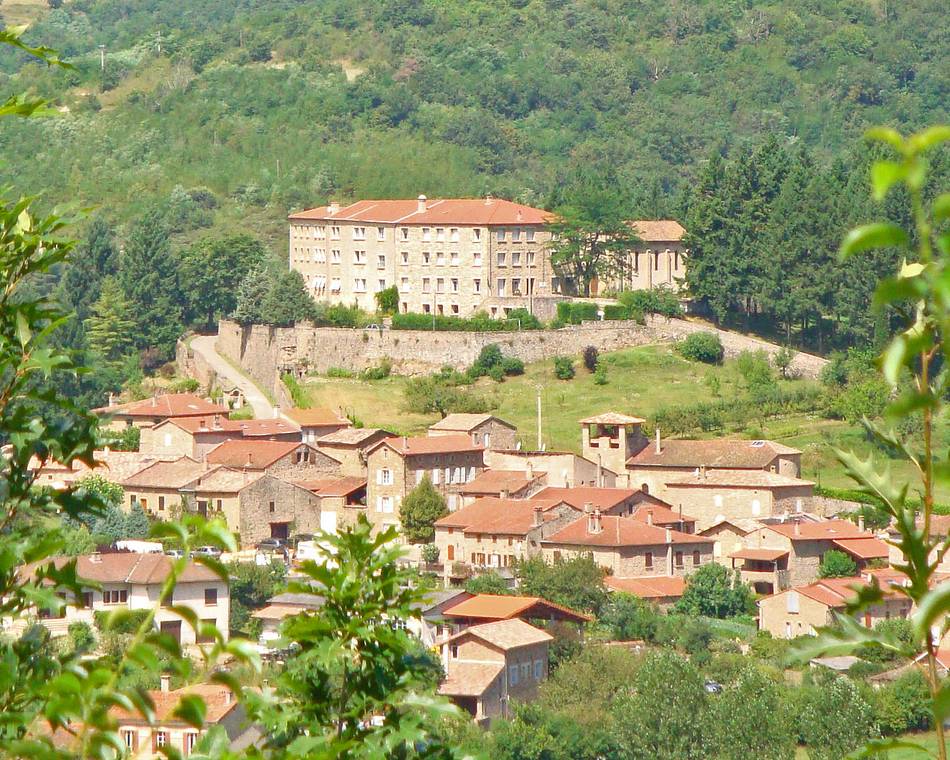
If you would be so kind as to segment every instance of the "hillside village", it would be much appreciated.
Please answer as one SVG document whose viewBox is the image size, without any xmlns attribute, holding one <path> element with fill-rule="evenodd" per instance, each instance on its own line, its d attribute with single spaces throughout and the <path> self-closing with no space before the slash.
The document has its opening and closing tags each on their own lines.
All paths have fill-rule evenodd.
<svg viewBox="0 0 950 760">
<path fill-rule="evenodd" d="M 420 621 L 404 621 L 425 644 L 440 652 L 444 675 L 439 689 L 483 725 L 510 714 L 511 700 L 528 701 L 548 674 L 549 621 L 567 621 L 582 630 L 590 615 L 537 597 L 519 596 L 514 568 L 533 557 L 555 564 L 589 556 L 603 570 L 605 587 L 613 594 L 631 594 L 660 609 L 673 609 L 700 568 L 720 564 L 757 594 L 757 628 L 780 640 L 813 634 L 843 610 L 855 587 L 876 582 L 884 588 L 903 582 L 887 532 L 865 529 L 863 517 L 813 493 L 813 483 L 800 477 L 800 452 L 769 440 L 685 440 L 643 435 L 643 419 L 608 411 L 577 421 L 582 453 L 520 449 L 513 425 L 491 414 L 450 414 L 430 427 L 425 436 L 397 436 L 376 427 L 359 427 L 327 410 L 289 408 L 273 419 L 230 420 L 229 407 L 193 394 L 171 394 L 96 410 L 111 429 L 138 428 L 139 451 L 98 450 L 95 468 L 63 468 L 53 461 L 36 462 L 38 482 L 56 489 L 81 484 L 91 471 L 121 486 L 125 511 L 139 507 L 154 521 L 190 513 L 223 518 L 240 543 L 233 558 L 243 562 L 281 561 L 292 569 L 325 532 L 333 534 L 365 518 L 378 530 L 402 526 L 401 506 L 415 489 L 432 487 L 443 501 L 447 513 L 431 522 L 431 541 L 417 544 L 404 538 L 406 561 L 440 580 Z M 120 605 L 135 609 L 162 583 L 164 556 L 103 550 L 80 558 L 80 574 L 102 584 L 102 591 L 88 591 L 87 606 L 40 618 L 55 636 L 65 634 L 68 624 Z M 228 587 L 197 565 L 179 583 L 175 599 L 228 636 Z M 251 614 L 262 622 L 259 647 L 265 655 L 279 645 L 279 623 L 303 611 L 320 611 L 320 596 L 281 593 Z M 906 619 L 912 610 L 904 597 L 887 596 L 864 613 L 861 623 L 869 628 L 884 620 Z M 823 578 L 823 558 L 841 552 L 853 562 L 853 578 Z M 465 583 L 486 573 L 504 580 L 507 595 L 468 593 Z M 155 622 L 187 646 L 202 646 L 173 613 Z M 137 746 L 154 740 L 143 729 L 132 728 Z"/>
</svg>

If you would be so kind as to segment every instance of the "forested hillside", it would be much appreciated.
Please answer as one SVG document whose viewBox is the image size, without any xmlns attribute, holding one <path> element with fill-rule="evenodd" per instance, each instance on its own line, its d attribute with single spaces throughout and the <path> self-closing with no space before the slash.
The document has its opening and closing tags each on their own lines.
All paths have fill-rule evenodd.
<svg viewBox="0 0 950 760">
<path fill-rule="evenodd" d="M 819 162 L 830 162 L 851 150 L 868 124 L 885 123 L 909 129 L 946 119 L 950 77 L 945 57 L 950 41 L 944 0 L 784 0 L 780 2 L 587 0 L 67 0 L 58 10 L 43 9 L 28 38 L 58 49 L 77 68 L 60 72 L 6 53 L 4 91 L 26 86 L 51 99 L 62 113 L 40 124 L 7 122 L 0 129 L 2 151 L 31 157 L 0 168 L 0 180 L 26 190 L 44 187 L 49 200 L 99 205 L 111 221 L 123 223 L 157 199 L 178 205 L 177 231 L 188 235 L 202 227 L 243 228 L 283 246 L 285 211 L 334 197 L 492 193 L 546 205 L 561 181 L 579 168 L 602 167 L 604 180 L 621 187 L 642 216 L 681 213 L 684 196 L 714 151 L 727 155 L 772 135 L 784 144 L 809 146 Z M 100 72 L 99 45 L 106 45 L 106 68 Z"/>
</svg>

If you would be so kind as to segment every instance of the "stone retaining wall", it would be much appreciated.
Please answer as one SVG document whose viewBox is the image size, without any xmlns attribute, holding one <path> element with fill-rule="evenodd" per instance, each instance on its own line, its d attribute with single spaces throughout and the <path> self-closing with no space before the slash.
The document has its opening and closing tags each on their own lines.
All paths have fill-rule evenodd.
<svg viewBox="0 0 950 760">
<path fill-rule="evenodd" d="M 186 336 L 178 340 L 176 346 L 176 363 L 179 374 L 196 379 L 206 392 L 216 383 L 217 374 L 204 357 L 191 349 L 188 345 Z"/>
<path fill-rule="evenodd" d="M 494 343 L 499 345 L 505 355 L 532 362 L 560 355 L 577 355 L 589 344 L 601 351 L 612 351 L 639 345 L 674 342 L 694 332 L 711 331 L 719 334 L 727 356 L 733 356 L 742 351 L 762 349 L 773 355 L 779 346 L 757 339 L 716 329 L 705 323 L 651 316 L 644 326 L 631 321 L 610 321 L 586 323 L 561 329 L 512 332 L 463 332 L 408 330 L 370 330 L 343 328 L 317 327 L 304 323 L 292 328 L 278 328 L 259 325 L 244 327 L 230 321 L 221 321 L 216 350 L 242 366 L 260 386 L 271 388 L 283 372 L 303 374 L 309 371 L 324 373 L 333 366 L 356 372 L 377 365 L 385 358 L 392 361 L 394 373 L 410 375 L 426 374 L 448 365 L 461 371 L 472 364 L 484 346 Z M 826 360 L 816 356 L 798 353 L 793 361 L 792 371 L 805 377 L 816 377 Z"/>
</svg>

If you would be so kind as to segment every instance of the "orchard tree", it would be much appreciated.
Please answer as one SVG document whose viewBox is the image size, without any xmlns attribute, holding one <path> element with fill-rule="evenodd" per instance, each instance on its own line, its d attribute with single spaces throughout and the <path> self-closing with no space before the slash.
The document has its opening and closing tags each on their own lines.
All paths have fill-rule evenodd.
<svg viewBox="0 0 950 760">
<path fill-rule="evenodd" d="M 851 679 L 835 675 L 816 686 L 804 688 L 800 703 L 798 731 L 807 749 L 809 760 L 837 760 L 860 748 L 874 734 L 875 728 L 873 710 Z"/>
<path fill-rule="evenodd" d="M 657 627 L 657 610 L 647 602 L 632 594 L 613 592 L 600 617 L 601 622 L 608 626 L 613 637 L 618 640 L 641 640 L 650 641 L 654 639 Z"/>
<path fill-rule="evenodd" d="M 399 508 L 403 536 L 411 543 L 427 543 L 432 541 L 434 537 L 434 522 L 448 512 L 444 498 L 426 473 L 420 483 L 409 492 L 402 501 Z"/>
<path fill-rule="evenodd" d="M 751 757 L 760 760 L 794 760 L 796 753 L 796 736 L 787 703 L 788 697 L 787 689 L 756 666 L 744 666 L 734 683 L 728 686 L 714 699 L 707 724 L 715 728 L 718 748 L 714 756 L 723 760 L 744 760 Z"/>
<path fill-rule="evenodd" d="M 738 571 L 732 571 L 717 563 L 709 563 L 687 576 L 684 593 L 676 605 L 676 610 L 685 614 L 721 618 L 726 618 L 744 614 L 753 614 L 755 610 L 754 594 L 748 585 L 740 581 Z"/>
</svg>

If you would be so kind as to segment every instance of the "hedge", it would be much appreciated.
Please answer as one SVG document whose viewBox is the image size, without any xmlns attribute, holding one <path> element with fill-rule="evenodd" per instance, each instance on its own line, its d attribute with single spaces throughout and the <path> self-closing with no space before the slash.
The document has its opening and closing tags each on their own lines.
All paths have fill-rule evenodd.
<svg viewBox="0 0 950 760">
<path fill-rule="evenodd" d="M 598 307 L 596 303 L 588 302 L 560 302 L 557 306 L 557 317 L 558 321 L 569 324 L 579 324 L 584 321 L 596 321 L 598 318 Z"/>
<path fill-rule="evenodd" d="M 523 309 L 516 309 L 511 312 L 509 317 L 504 319 L 494 319 L 483 312 L 477 313 L 470 318 L 440 315 L 431 315 L 415 313 L 397 314 L 392 317 L 392 330 L 420 330 L 490 332 L 541 329 L 542 325 L 538 319 Z"/>
</svg>

